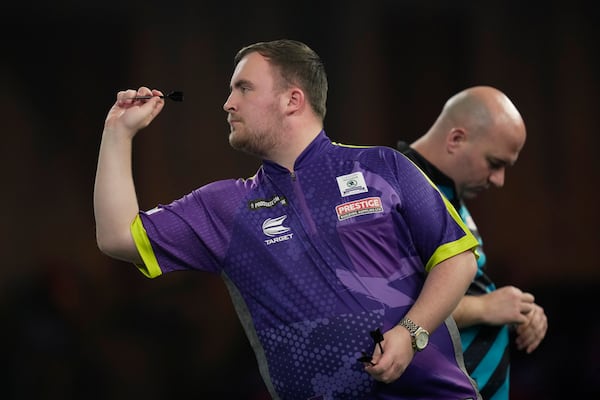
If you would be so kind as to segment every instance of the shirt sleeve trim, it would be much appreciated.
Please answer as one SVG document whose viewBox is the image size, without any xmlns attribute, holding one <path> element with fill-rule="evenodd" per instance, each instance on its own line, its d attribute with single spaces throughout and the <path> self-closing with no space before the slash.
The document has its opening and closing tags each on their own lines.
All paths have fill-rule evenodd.
<svg viewBox="0 0 600 400">
<path fill-rule="evenodd" d="M 477 258 L 478 254 L 475 249 L 478 245 L 478 241 L 469 233 L 467 235 L 458 240 L 444 244 L 438 248 L 429 260 L 425 267 L 426 271 L 429 272 L 437 265 L 446 260 L 465 251 L 472 250 Z"/>
<path fill-rule="evenodd" d="M 476 250 L 479 245 L 480 244 L 461 219 L 457 211 L 442 193 L 440 193 L 448 211 L 454 220 L 462 229 L 465 233 L 465 236 L 455 241 L 444 244 L 437 248 L 425 267 L 426 271 L 430 272 L 432 268 L 447 259 L 453 256 L 468 250 L 472 250 L 477 260 L 479 258 L 479 254 Z"/>
<path fill-rule="evenodd" d="M 143 261 L 143 264 L 134 264 L 147 278 L 154 278 L 160 276 L 162 273 L 152 247 L 146 231 L 138 214 L 131 225 L 131 232 L 137 249 Z"/>
</svg>

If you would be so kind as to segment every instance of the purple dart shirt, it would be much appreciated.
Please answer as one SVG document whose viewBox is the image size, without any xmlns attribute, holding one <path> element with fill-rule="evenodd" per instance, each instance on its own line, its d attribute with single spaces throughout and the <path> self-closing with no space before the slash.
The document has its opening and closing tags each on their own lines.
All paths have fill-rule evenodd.
<svg viewBox="0 0 600 400">
<path fill-rule="evenodd" d="M 451 319 L 432 332 L 428 348 L 417 353 L 409 367 L 398 380 L 390 384 L 382 384 L 372 379 L 357 360 L 363 350 L 371 355 L 375 345 L 368 332 L 379 327 L 384 332 L 395 326 L 411 307 L 423 286 L 427 272 L 441 261 L 477 246 L 477 242 L 464 226 L 454 210 L 408 159 L 391 148 L 346 146 L 332 143 L 323 131 L 296 160 L 294 173 L 266 160 L 253 178 L 219 181 L 206 185 L 170 204 L 141 213 L 132 226 L 132 232 L 145 264 L 138 267 L 150 278 L 176 270 L 200 270 L 221 274 L 227 285 L 237 312 L 256 355 L 262 376 L 273 398 L 290 399 L 478 399 L 478 394 L 464 368 L 458 332 Z"/>
</svg>

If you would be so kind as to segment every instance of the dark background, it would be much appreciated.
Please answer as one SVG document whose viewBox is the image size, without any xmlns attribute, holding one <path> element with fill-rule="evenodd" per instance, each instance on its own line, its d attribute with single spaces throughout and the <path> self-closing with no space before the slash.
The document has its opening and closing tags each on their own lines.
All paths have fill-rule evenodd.
<svg viewBox="0 0 600 400">
<path fill-rule="evenodd" d="M 143 399 L 265 398 L 255 361 L 220 279 L 206 274 L 181 272 L 149 281 L 132 266 L 102 256 L 95 245 L 92 197 L 96 161 L 104 119 L 119 90 L 147 85 L 164 91 L 185 90 L 185 103 L 168 103 L 159 118 L 135 139 L 134 171 L 142 209 L 173 200 L 205 183 L 222 178 L 251 176 L 259 161 L 229 149 L 223 104 L 228 94 L 234 53 L 245 44 L 284 37 L 305 41 L 324 58 L 330 83 L 326 129 L 331 139 L 344 143 L 394 146 L 398 139 L 412 141 L 427 130 L 449 96 L 473 84 L 493 85 L 504 91 L 520 109 L 528 128 L 528 141 L 517 165 L 508 172 L 505 189 L 492 189 L 468 204 L 484 237 L 491 273 L 500 285 L 510 283 L 534 293 L 550 319 L 547 338 L 533 355 L 513 354 L 512 399 L 590 398 L 599 394 L 600 324 L 597 311 L 600 280 L 597 187 L 600 177 L 597 159 L 600 67 L 599 16 L 592 1 L 406 1 L 170 1 L 23 3 L 4 5 L 0 18 L 0 109 L 2 114 L 0 236 L 3 263 L 0 272 L 1 399 Z"/>
</svg>

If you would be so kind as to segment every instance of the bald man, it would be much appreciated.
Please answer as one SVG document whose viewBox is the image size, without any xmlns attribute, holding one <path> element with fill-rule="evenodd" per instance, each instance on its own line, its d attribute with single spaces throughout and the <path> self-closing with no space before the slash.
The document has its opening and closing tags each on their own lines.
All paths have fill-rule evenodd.
<svg viewBox="0 0 600 400">
<path fill-rule="evenodd" d="M 495 88 L 487 86 L 477 86 L 462 91 L 449 99 L 435 122 L 425 134 L 409 146 L 400 140 L 397 148 L 418 165 L 433 181 L 459 212 L 462 219 L 479 241 L 478 271 L 466 294 L 452 314 L 460 330 L 466 369 L 479 386 L 483 398 L 496 400 L 509 399 L 509 340 L 514 331 L 516 348 L 530 353 L 536 349 L 545 336 L 547 329 L 547 318 L 542 308 L 536 304 L 532 294 L 511 286 L 497 288 L 486 272 L 486 257 L 481 247 L 482 239 L 463 200 L 475 197 L 478 193 L 492 186 L 500 188 L 504 185 L 506 168 L 515 164 L 526 140 L 526 128 L 519 111 L 505 94 Z"/>
</svg>

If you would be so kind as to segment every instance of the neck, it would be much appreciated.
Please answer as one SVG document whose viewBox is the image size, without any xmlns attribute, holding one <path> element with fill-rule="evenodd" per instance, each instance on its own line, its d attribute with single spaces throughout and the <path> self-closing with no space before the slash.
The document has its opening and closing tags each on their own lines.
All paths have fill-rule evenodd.
<svg viewBox="0 0 600 400">
<path fill-rule="evenodd" d="M 425 158 L 432 163 L 433 154 L 431 154 L 430 149 L 433 146 L 431 142 L 432 140 L 428 134 L 422 136 L 411 144 L 410 146 Z"/>
<path fill-rule="evenodd" d="M 323 130 L 323 126 L 319 122 L 302 128 L 302 130 L 290 131 L 286 134 L 281 136 L 281 140 L 278 147 L 273 150 L 268 159 L 284 167 L 290 171 L 294 171 L 294 166 L 297 159 L 300 155 L 318 135 Z"/>
<path fill-rule="evenodd" d="M 437 142 L 439 135 L 435 135 L 429 132 L 422 136 L 410 145 L 413 149 L 417 151 L 420 155 L 437 168 L 444 173 L 445 165 L 443 158 L 443 143 L 439 143 Z"/>
</svg>

